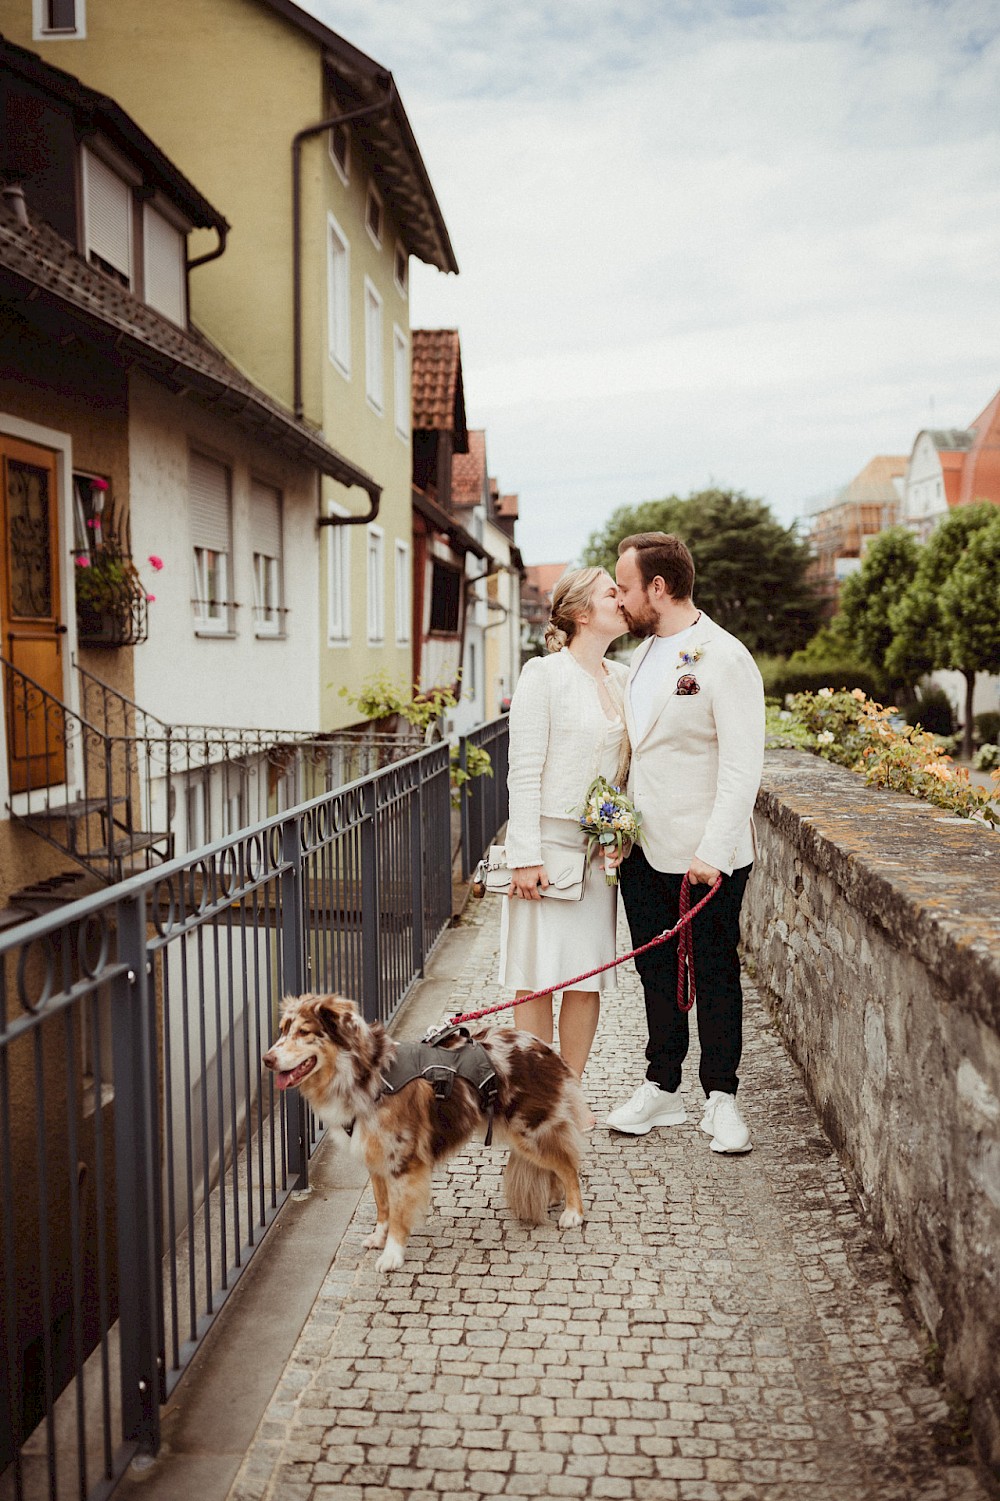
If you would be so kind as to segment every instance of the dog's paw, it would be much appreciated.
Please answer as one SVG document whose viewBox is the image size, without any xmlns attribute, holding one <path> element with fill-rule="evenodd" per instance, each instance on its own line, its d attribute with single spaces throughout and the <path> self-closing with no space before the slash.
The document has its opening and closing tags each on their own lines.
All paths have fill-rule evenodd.
<svg viewBox="0 0 1000 1501">
<path fill-rule="evenodd" d="M 375 1230 L 368 1236 L 364 1239 L 363 1244 L 366 1249 L 380 1249 L 384 1246 L 388 1229 L 387 1223 L 377 1224 Z"/>
<path fill-rule="evenodd" d="M 404 1258 L 404 1248 L 395 1241 L 390 1241 L 376 1263 L 376 1268 L 382 1272 L 398 1270 L 402 1267 Z"/>
<path fill-rule="evenodd" d="M 583 1215 L 579 1211 L 568 1208 L 563 1211 L 558 1221 L 560 1229 L 564 1230 L 581 1226 L 583 1222 Z"/>
</svg>

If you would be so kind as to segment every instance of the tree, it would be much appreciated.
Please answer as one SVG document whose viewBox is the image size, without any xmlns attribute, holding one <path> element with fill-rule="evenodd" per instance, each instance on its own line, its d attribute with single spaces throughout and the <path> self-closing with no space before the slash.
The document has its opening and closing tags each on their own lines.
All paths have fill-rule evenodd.
<svg viewBox="0 0 1000 1501">
<path fill-rule="evenodd" d="M 976 671 L 1000 672 L 1000 508 L 988 505 L 994 516 L 974 531 L 941 588 L 939 610 L 944 641 L 940 649 L 941 665 L 956 668 L 963 673 L 966 685 L 963 748 L 964 757 L 971 759 L 973 748 L 973 699 Z"/>
<path fill-rule="evenodd" d="M 911 686 L 924 674 L 939 668 L 955 666 L 948 631 L 942 619 L 940 607 L 941 592 L 975 533 L 995 522 L 1000 514 L 997 507 L 987 501 L 976 505 L 959 507 L 951 511 L 919 549 L 917 567 L 907 587 L 890 606 L 888 619 L 893 638 L 886 652 L 886 667 L 892 677 Z"/>
<path fill-rule="evenodd" d="M 869 544 L 860 570 L 846 579 L 840 590 L 839 607 L 849 633 L 861 655 L 897 684 L 905 680 L 888 667 L 888 658 L 895 634 L 890 618 L 891 609 L 903 597 L 917 570 L 919 547 L 912 533 L 897 526 L 879 534 Z"/>
<path fill-rule="evenodd" d="M 808 547 L 793 528 L 783 528 L 763 501 L 732 490 L 708 489 L 683 498 L 672 496 L 615 510 L 602 530 L 591 535 L 584 553 L 584 562 L 614 571 L 619 541 L 628 534 L 661 530 L 681 537 L 693 553 L 697 574 L 695 591 L 698 604 L 716 621 L 739 638 L 752 652 L 785 654 L 805 644 L 816 629 L 820 614 L 819 602 L 804 578 L 810 558 Z"/>
</svg>

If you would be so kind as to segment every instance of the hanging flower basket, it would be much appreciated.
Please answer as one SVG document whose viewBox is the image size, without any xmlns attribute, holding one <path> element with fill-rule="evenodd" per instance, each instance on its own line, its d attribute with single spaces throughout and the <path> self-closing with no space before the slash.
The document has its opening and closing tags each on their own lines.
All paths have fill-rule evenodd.
<svg viewBox="0 0 1000 1501">
<path fill-rule="evenodd" d="M 130 556 L 113 547 L 105 547 L 92 552 L 78 552 L 75 559 L 77 632 L 79 645 L 114 647 L 139 644 L 148 637 L 148 597 Z"/>
</svg>

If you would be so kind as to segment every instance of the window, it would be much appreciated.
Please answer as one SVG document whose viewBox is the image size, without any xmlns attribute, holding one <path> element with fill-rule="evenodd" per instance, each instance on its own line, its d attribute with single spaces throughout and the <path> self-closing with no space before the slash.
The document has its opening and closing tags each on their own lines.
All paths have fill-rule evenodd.
<svg viewBox="0 0 1000 1501">
<path fill-rule="evenodd" d="M 345 526 L 333 526 L 326 529 L 328 538 L 327 607 L 327 624 L 328 644 L 332 646 L 345 646 L 350 644 L 351 637 L 350 620 L 350 540 L 352 528 Z M 330 502 L 329 509 L 331 515 L 346 516 L 347 511 Z"/>
<path fill-rule="evenodd" d="M 190 509 L 194 570 L 194 612 L 197 633 L 213 634 L 228 633 L 231 621 L 230 580 L 231 522 L 230 475 L 226 466 L 199 453 L 192 453 L 190 459 Z"/>
<path fill-rule="evenodd" d="M 399 327 L 394 325 L 393 332 L 393 355 L 395 431 L 402 440 L 409 442 L 410 434 L 410 369 L 409 342 Z"/>
<path fill-rule="evenodd" d="M 397 242 L 394 254 L 394 283 L 401 296 L 406 297 L 408 288 L 408 256 L 404 247 Z"/>
<path fill-rule="evenodd" d="M 350 176 L 349 163 L 349 131 L 346 124 L 338 124 L 331 128 L 329 135 L 329 149 L 331 159 L 342 181 L 346 185 L 349 181 Z"/>
<path fill-rule="evenodd" d="M 384 643 L 385 627 L 384 562 L 384 540 L 381 528 L 369 526 L 367 530 L 367 634 L 369 645 Z"/>
<path fill-rule="evenodd" d="M 132 196 L 130 186 L 92 151 L 84 147 L 82 151 L 84 226 L 86 258 L 128 288 L 132 285 Z"/>
<path fill-rule="evenodd" d="M 453 635 L 458 633 L 460 624 L 461 574 L 457 569 L 445 565 L 435 560 L 432 564 L 430 626 L 430 632 Z"/>
<path fill-rule="evenodd" d="M 82 39 L 86 38 L 86 0 L 33 0 L 33 40 Z"/>
<path fill-rule="evenodd" d="M 350 378 L 350 254 L 348 241 L 333 216 L 328 215 L 328 338 L 330 359 L 346 378 Z"/>
<path fill-rule="evenodd" d="M 366 395 L 369 403 L 380 416 L 384 410 L 383 324 L 382 300 L 370 281 L 366 277 L 365 282 L 366 385 Z"/>
<path fill-rule="evenodd" d="M 282 529 L 281 496 L 277 489 L 256 481 L 251 482 L 251 530 L 253 549 L 255 631 L 258 636 L 273 636 L 282 633 L 284 612 L 282 608 Z"/>
<path fill-rule="evenodd" d="M 370 183 L 368 187 L 365 220 L 368 233 L 376 246 L 381 249 L 383 228 L 383 201 L 376 187 Z"/>
<path fill-rule="evenodd" d="M 408 645 L 411 638 L 411 583 L 410 548 L 408 543 L 397 540 L 395 546 L 395 637 L 397 645 Z"/>
<path fill-rule="evenodd" d="M 183 328 L 186 325 L 186 238 L 167 218 L 147 203 L 143 210 L 143 252 L 145 302 Z"/>
</svg>

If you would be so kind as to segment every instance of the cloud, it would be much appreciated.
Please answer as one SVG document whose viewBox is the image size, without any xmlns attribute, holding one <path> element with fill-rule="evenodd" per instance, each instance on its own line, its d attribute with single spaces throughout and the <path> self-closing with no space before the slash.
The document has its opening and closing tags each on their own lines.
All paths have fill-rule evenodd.
<svg viewBox="0 0 1000 1501">
<path fill-rule="evenodd" d="M 522 497 L 519 537 L 528 560 L 573 554 L 613 505 L 723 480 L 764 496 L 789 520 L 803 497 L 846 480 L 876 452 L 906 452 L 930 411 L 940 423 L 966 423 L 998 385 L 995 333 L 1000 305 L 1000 125 L 995 104 L 1000 34 L 976 0 L 798 0 L 770 4 L 728 0 L 551 3 L 394 0 L 313 0 L 323 19 L 394 72 L 463 268 L 457 281 L 414 266 L 411 309 L 416 325 L 460 327 L 470 420 L 487 428 L 491 469 Z"/>
</svg>

